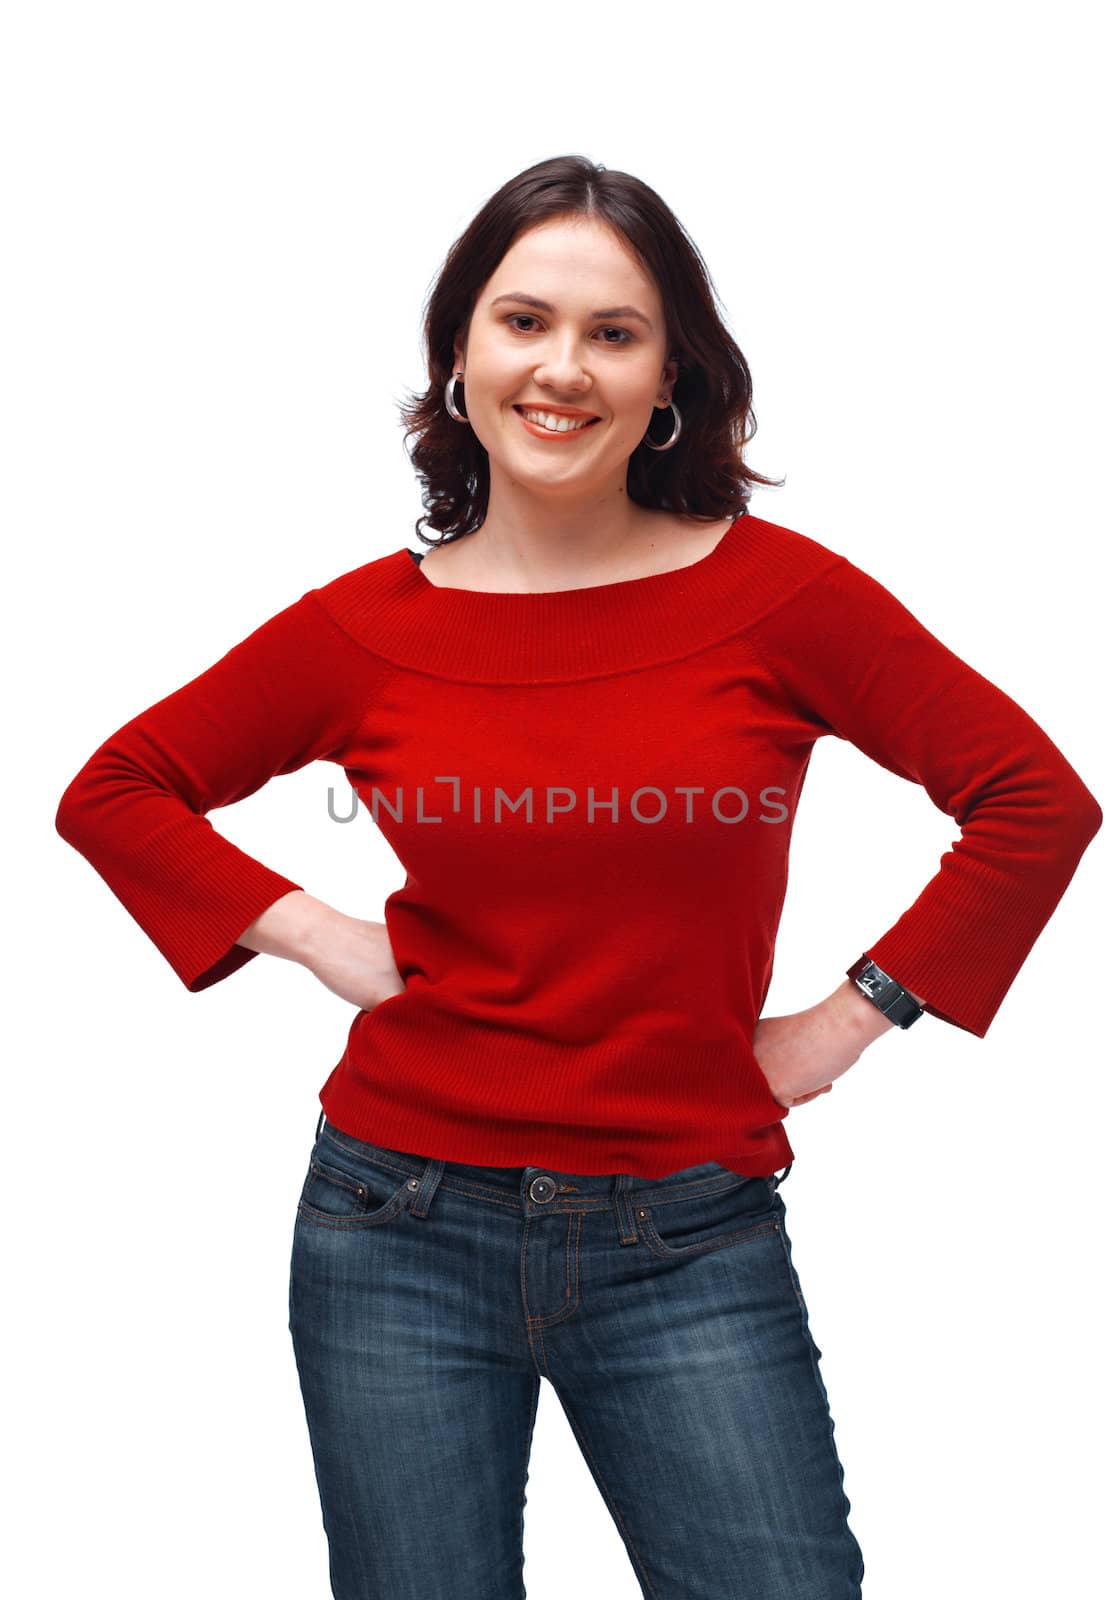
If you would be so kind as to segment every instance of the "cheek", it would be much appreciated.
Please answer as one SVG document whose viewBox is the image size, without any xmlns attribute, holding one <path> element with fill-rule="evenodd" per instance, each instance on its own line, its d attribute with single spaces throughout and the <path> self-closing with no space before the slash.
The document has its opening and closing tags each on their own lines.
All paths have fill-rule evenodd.
<svg viewBox="0 0 1108 1600">
<path fill-rule="evenodd" d="M 652 363 L 629 363 L 625 370 L 619 373 L 605 389 L 609 393 L 613 412 L 623 424 L 641 432 L 649 423 L 656 402 L 663 391 L 662 383 Z"/>
<path fill-rule="evenodd" d="M 490 406 L 502 406 L 510 403 L 528 382 L 532 363 L 528 363 L 523 351 L 494 340 L 471 356 L 472 365 L 480 374 L 480 391 L 485 403 Z"/>
</svg>

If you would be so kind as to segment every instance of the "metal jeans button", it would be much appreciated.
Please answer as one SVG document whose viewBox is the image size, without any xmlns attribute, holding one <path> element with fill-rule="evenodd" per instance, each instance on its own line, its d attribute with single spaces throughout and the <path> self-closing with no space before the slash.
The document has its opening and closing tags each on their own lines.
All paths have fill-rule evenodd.
<svg viewBox="0 0 1108 1600">
<path fill-rule="evenodd" d="M 537 1202 L 546 1202 L 553 1198 L 556 1191 L 556 1185 L 553 1179 L 547 1175 L 541 1175 L 532 1180 L 528 1192 L 531 1198 Z"/>
</svg>

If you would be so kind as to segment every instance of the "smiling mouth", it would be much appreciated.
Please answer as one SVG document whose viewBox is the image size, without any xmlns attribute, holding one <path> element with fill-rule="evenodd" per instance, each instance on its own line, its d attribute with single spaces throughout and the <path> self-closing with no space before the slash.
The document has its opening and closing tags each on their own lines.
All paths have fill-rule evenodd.
<svg viewBox="0 0 1108 1600">
<path fill-rule="evenodd" d="M 553 418 L 559 417 L 557 413 L 545 413 L 539 408 L 516 406 L 512 407 L 527 426 L 538 434 L 544 434 L 551 437 L 562 437 L 578 434 L 600 421 L 598 416 L 586 419 L 574 418 L 563 419 L 567 425 L 551 428 L 538 420 L 540 415 L 549 415 Z"/>
</svg>

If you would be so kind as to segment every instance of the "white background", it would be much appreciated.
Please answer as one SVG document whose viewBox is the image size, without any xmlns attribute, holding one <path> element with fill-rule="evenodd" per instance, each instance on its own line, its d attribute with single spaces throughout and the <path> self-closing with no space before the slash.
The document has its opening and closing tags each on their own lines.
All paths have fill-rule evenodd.
<svg viewBox="0 0 1108 1600">
<path fill-rule="evenodd" d="M 422 386 L 421 306 L 448 246 L 498 185 L 536 160 L 573 152 L 633 173 L 660 191 L 700 246 L 755 382 L 752 465 L 788 483 L 753 496 L 752 512 L 809 534 L 875 574 L 940 638 L 1036 717 L 1102 802 L 1105 394 L 1102 69 L 1089 5 L 768 6 L 406 7 L 375 22 L 368 5 L 39 4 L 7 10 L 2 48 L 7 760 L 4 1408 L 9 1477 L 3 1586 L 22 1600 L 110 1590 L 117 1600 L 327 1597 L 326 1548 L 287 1322 L 288 1250 L 323 1083 L 342 1050 L 351 1010 L 297 965 L 261 956 L 233 980 L 192 996 L 52 822 L 61 791 L 103 737 L 202 669 L 309 587 L 417 540 L 418 486 L 403 446 L 396 402 Z M 983 1041 L 933 1018 L 883 1036 L 833 1091 L 788 1116 L 797 1163 L 782 1193 L 831 1400 L 870 1600 L 1093 1595 L 1104 1565 L 1094 1534 L 1103 1497 L 1104 847 L 1098 835 Z M 767 1015 L 813 1005 L 923 888 L 958 829 L 917 789 L 830 738 L 816 748 L 794 834 L 791 879 Z M 529 1600 L 639 1595 L 630 1562 L 549 1385 L 544 1382 L 528 1486 L 525 1575 Z M 379 833 L 322 821 L 337 769 L 316 764 L 216 817 L 226 836 L 350 914 L 375 918 L 404 875 Z"/>
</svg>

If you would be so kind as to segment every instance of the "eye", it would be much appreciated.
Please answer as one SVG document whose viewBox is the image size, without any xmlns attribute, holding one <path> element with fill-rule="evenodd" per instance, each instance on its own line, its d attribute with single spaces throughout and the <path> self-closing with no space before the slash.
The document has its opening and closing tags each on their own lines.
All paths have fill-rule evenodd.
<svg viewBox="0 0 1108 1600">
<path fill-rule="evenodd" d="M 604 333 L 614 332 L 620 334 L 621 338 L 615 341 L 605 339 L 601 341 L 617 347 L 623 344 L 633 342 L 634 336 L 626 329 L 613 325 L 599 330 Z M 517 313 L 508 315 L 504 320 L 510 325 L 521 320 L 530 323 L 535 323 L 539 320 L 530 314 Z M 512 328 L 514 332 L 525 334 L 531 330 L 527 329 Z"/>
</svg>

